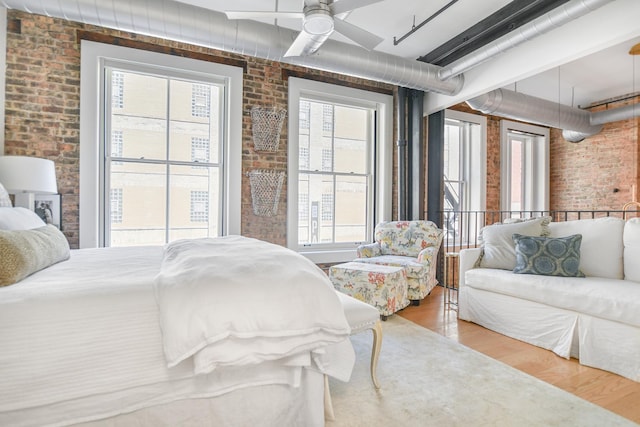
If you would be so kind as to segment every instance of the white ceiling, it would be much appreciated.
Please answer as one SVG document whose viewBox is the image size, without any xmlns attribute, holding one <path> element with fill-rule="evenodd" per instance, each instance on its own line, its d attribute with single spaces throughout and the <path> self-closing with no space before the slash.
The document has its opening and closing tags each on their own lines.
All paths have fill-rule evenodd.
<svg viewBox="0 0 640 427">
<path fill-rule="evenodd" d="M 395 47 L 393 42 L 394 36 L 398 39 L 411 30 L 413 23 L 417 25 L 448 4 L 450 0 L 384 0 L 378 3 L 354 10 L 344 19 L 384 38 L 384 41 L 375 49 L 389 54 L 411 59 L 424 55 L 491 14 L 508 4 L 511 0 L 459 0 Z M 632 56 L 627 53 L 632 46 L 640 42 L 640 21 L 634 20 L 636 28 L 629 28 L 629 37 L 613 45 L 566 63 L 557 64 L 549 69 L 524 78 L 518 77 L 504 87 L 565 104 L 584 107 L 594 103 L 640 91 L 640 55 Z M 301 11 L 304 0 L 186 0 L 182 2 L 222 12 L 226 10 L 267 11 Z M 277 21 L 261 21 L 300 31 L 301 20 L 282 19 Z M 335 33 L 331 37 L 338 41 L 350 43 L 347 39 Z M 535 58 L 531 58 L 533 69 L 537 68 Z M 633 8 L 637 9 L 638 0 L 633 0 Z M 613 0 L 619 3 L 630 0 Z M 527 74 L 520 72 L 520 76 Z"/>
</svg>

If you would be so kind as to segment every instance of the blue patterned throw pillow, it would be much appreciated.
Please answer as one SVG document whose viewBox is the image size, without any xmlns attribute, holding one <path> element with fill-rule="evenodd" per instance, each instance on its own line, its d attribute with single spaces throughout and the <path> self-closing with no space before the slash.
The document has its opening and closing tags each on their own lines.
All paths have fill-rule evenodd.
<svg viewBox="0 0 640 427">
<path fill-rule="evenodd" d="M 516 258 L 516 266 L 512 272 L 522 274 L 532 274 L 553 276 L 574 277 L 585 277 L 579 268 L 580 260 L 580 250 L 582 235 L 578 234 L 565 237 L 555 238 L 526 236 L 515 233 L 512 237 L 515 244 Z"/>
</svg>

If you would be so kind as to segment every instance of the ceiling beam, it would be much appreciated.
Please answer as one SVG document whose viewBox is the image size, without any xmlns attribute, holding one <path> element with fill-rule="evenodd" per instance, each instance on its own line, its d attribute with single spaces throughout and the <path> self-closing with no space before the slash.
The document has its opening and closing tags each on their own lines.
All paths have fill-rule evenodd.
<svg viewBox="0 0 640 427">
<path fill-rule="evenodd" d="M 441 66 L 445 66 L 529 22 L 565 3 L 570 0 L 515 0 L 491 15 L 464 31 L 430 52 L 418 58 L 419 61 Z"/>
<path fill-rule="evenodd" d="M 640 2 L 636 0 L 616 0 L 597 9 L 577 19 L 505 52 L 498 56 L 464 73 L 465 82 L 462 90 L 454 96 L 443 95 L 431 92 L 426 94 L 424 113 L 427 115 L 480 95 L 494 89 L 500 88 L 580 58 L 640 36 L 640 27 L 637 23 L 637 16 L 640 16 Z M 621 78 L 616 75 L 611 78 Z"/>
</svg>

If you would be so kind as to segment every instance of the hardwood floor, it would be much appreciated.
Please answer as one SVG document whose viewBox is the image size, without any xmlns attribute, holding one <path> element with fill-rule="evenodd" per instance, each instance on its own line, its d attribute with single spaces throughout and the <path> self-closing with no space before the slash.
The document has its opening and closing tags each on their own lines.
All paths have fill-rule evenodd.
<svg viewBox="0 0 640 427">
<path fill-rule="evenodd" d="M 457 311 L 444 308 L 443 288 L 437 285 L 433 292 L 423 300 L 419 306 L 410 306 L 397 313 L 402 317 L 522 371 L 640 424 L 640 383 L 605 371 L 580 365 L 575 359 L 567 360 L 560 357 L 551 352 L 499 334 L 472 323 L 457 319 Z"/>
</svg>

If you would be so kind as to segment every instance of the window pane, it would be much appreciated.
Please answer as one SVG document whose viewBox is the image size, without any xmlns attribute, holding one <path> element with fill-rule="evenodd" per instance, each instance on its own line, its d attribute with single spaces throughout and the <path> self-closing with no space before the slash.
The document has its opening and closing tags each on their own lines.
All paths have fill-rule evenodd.
<svg viewBox="0 0 640 427">
<path fill-rule="evenodd" d="M 126 71 L 113 72 L 122 76 L 122 85 L 124 89 L 122 97 L 124 100 L 122 108 L 112 108 L 110 121 L 111 127 L 111 135 L 116 134 L 122 138 L 121 156 L 131 158 L 166 159 L 166 125 L 167 79 Z M 112 93 L 116 88 L 112 88 Z"/>
<path fill-rule="evenodd" d="M 203 84 L 178 80 L 170 80 L 170 122 L 171 126 L 170 159 L 178 161 L 193 161 L 218 163 L 219 133 L 219 114 L 218 107 L 220 103 L 220 88 L 216 85 Z M 194 156 L 193 141 L 199 146 Z M 194 110 L 194 105 L 201 105 L 202 108 Z M 193 101 L 197 98 L 206 100 Z"/>
<path fill-rule="evenodd" d="M 119 215 L 112 214 L 111 219 L 110 246 L 155 245 L 165 244 L 166 240 L 165 226 L 166 222 L 166 166 L 149 164 L 133 163 L 125 163 L 117 168 L 121 169 L 115 173 L 112 169 L 110 186 L 114 189 L 118 189 L 121 195 L 121 204 Z"/>
<path fill-rule="evenodd" d="M 360 108 L 337 106 L 335 107 L 334 154 L 335 159 L 334 172 L 357 173 L 367 173 L 368 156 L 367 151 L 367 147 L 368 135 L 370 127 L 368 111 Z"/>
<path fill-rule="evenodd" d="M 333 199 L 333 177 L 325 175 L 314 175 L 300 174 L 299 179 L 299 199 L 308 200 L 308 213 L 306 221 L 299 221 L 299 228 L 298 239 L 300 244 L 321 243 L 329 243 L 333 242 L 333 215 L 327 213 L 333 211 L 332 201 Z M 299 216 L 304 215 L 300 211 L 299 205 Z"/>
<path fill-rule="evenodd" d="M 220 193 L 219 192 L 219 170 L 215 167 L 202 167 L 194 168 L 190 166 L 170 166 L 170 204 L 169 227 L 169 241 L 185 238 L 213 237 L 218 235 L 218 222 Z"/>
<path fill-rule="evenodd" d="M 358 242 L 366 240 L 367 208 L 367 182 L 366 177 L 348 176 L 339 176 L 336 180 L 336 195 L 335 222 L 336 234 L 335 238 L 336 242 Z"/>
<path fill-rule="evenodd" d="M 510 184 L 511 188 L 510 201 L 510 210 L 515 211 L 519 211 L 523 208 L 522 203 L 523 163 L 523 144 L 522 140 L 516 139 L 511 139 L 511 171 Z"/>
</svg>

